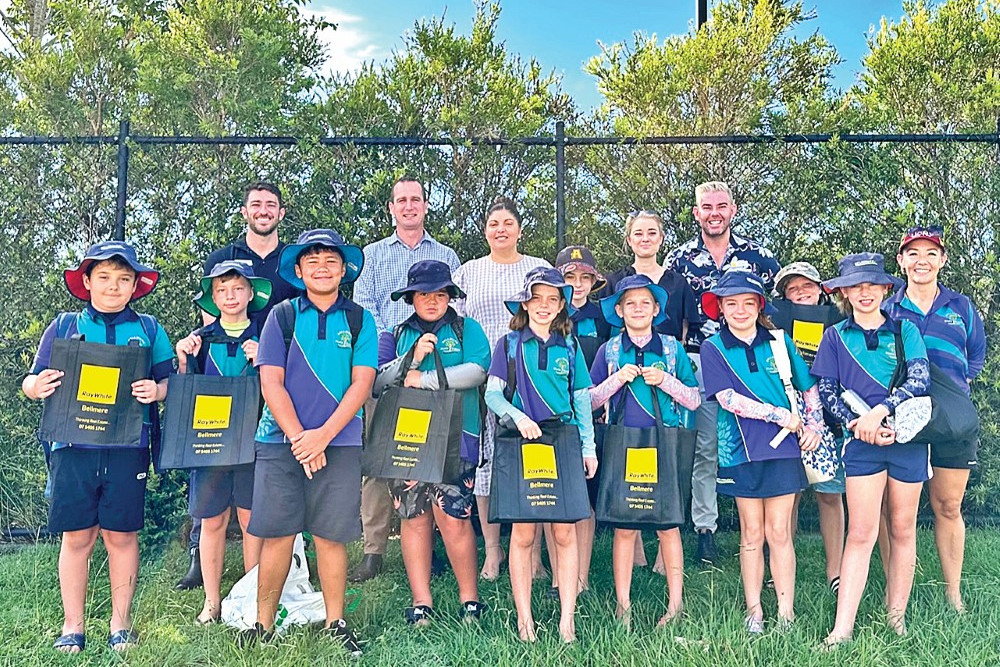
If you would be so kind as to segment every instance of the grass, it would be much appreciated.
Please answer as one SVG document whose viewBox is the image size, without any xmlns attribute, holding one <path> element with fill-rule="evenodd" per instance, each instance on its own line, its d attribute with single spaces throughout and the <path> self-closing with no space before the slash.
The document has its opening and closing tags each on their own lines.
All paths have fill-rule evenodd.
<svg viewBox="0 0 1000 667">
<path fill-rule="evenodd" d="M 406 627 L 401 610 L 411 602 L 397 543 L 391 542 L 386 574 L 362 586 L 362 603 L 348 620 L 367 644 L 364 665 L 519 665 L 692 665 L 696 666 L 863 665 L 867 667 L 911 665 L 987 666 L 1000 664 L 1000 534 L 989 530 L 971 530 L 967 547 L 965 595 L 969 613 L 959 617 L 946 606 L 931 532 L 919 531 L 919 559 L 908 621 L 910 635 L 898 639 L 885 623 L 881 603 L 883 584 L 877 560 L 860 612 L 855 642 L 830 655 L 814 650 L 832 624 L 835 602 L 825 582 L 822 547 L 818 535 L 804 534 L 798 537 L 797 621 L 793 631 L 782 635 L 769 626 L 763 637 L 749 640 L 742 629 L 743 609 L 737 559 L 738 535 L 721 533 L 719 543 L 727 557 L 721 569 L 686 571 L 685 618 L 665 632 L 653 628 L 665 607 L 664 580 L 647 570 L 637 571 L 633 584 L 633 631 L 626 632 L 612 620 L 614 602 L 610 568 L 610 534 L 599 535 L 595 551 L 591 593 L 580 600 L 577 623 L 579 642 L 569 647 L 558 642 L 556 603 L 545 598 L 549 582 L 536 582 L 534 603 L 540 627 L 538 644 L 529 647 L 516 640 L 513 604 L 506 575 L 494 583 L 482 582 L 481 597 L 491 608 L 479 626 L 463 626 L 453 619 L 459 604 L 453 578 L 448 574 L 434 581 L 435 606 L 440 618 L 429 628 Z M 37 665 L 262 665 L 287 666 L 352 664 L 313 628 L 294 628 L 279 642 L 244 652 L 235 647 L 232 631 L 222 627 L 198 628 L 191 622 L 201 605 L 201 591 L 175 592 L 171 586 L 186 567 L 186 552 L 178 543 L 159 553 L 144 553 L 134 615 L 143 643 L 123 659 L 105 648 L 109 603 L 106 556 L 100 548 L 95 552 L 88 603 L 88 648 L 81 656 L 61 656 L 50 648 L 62 621 L 56 573 L 57 544 L 9 547 L 0 554 L 0 665 L 32 666 Z M 232 584 L 240 568 L 236 548 L 230 547 L 225 588 Z M 774 593 L 764 592 L 765 612 L 770 619 L 775 615 Z M 653 542 L 647 541 L 647 553 L 653 557 Z M 351 557 L 360 556 L 355 544 Z"/>
</svg>

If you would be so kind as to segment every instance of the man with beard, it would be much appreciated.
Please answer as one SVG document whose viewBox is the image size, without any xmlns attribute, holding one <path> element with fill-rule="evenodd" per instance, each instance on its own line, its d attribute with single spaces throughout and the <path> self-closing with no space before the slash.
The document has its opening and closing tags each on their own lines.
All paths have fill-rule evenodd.
<svg viewBox="0 0 1000 667">
<path fill-rule="evenodd" d="M 276 185 L 266 182 L 254 182 L 246 187 L 240 212 L 247 225 L 246 234 L 232 243 L 211 253 L 206 260 L 203 275 L 209 275 L 214 267 L 222 261 L 236 261 L 252 267 L 254 276 L 270 279 L 272 286 L 272 296 L 264 308 L 251 314 L 250 318 L 261 328 L 274 305 L 297 295 L 297 290 L 285 280 L 278 275 L 278 264 L 281 251 L 285 244 L 279 241 L 277 232 L 279 224 L 286 214 L 280 189 Z M 200 530 L 200 520 L 194 518 L 189 542 L 190 564 L 188 571 L 175 586 L 175 590 L 187 590 L 200 587 L 202 582 L 199 554 Z M 214 318 L 203 312 L 204 323 L 209 324 Z"/>
<path fill-rule="evenodd" d="M 773 290 L 774 278 L 780 267 L 772 253 L 757 242 L 737 235 L 732 231 L 732 221 L 738 210 L 729 187 L 725 182 L 713 181 L 700 184 L 695 189 L 696 204 L 691 211 L 701 230 L 697 236 L 667 254 L 664 261 L 665 268 L 680 273 L 693 289 L 700 311 L 702 295 L 714 288 L 721 275 L 730 269 L 751 271 L 764 280 L 765 293 Z M 718 516 L 716 481 L 718 463 L 717 418 L 718 402 L 703 397 L 697 416 L 698 437 L 695 452 L 692 482 L 691 519 L 699 536 L 696 562 L 717 565 L 719 558 L 714 539 Z M 701 313 L 703 323 L 700 332 L 689 333 L 688 350 L 695 365 L 699 385 L 704 392 L 698 348 L 703 341 L 718 331 L 719 323 Z"/>
</svg>

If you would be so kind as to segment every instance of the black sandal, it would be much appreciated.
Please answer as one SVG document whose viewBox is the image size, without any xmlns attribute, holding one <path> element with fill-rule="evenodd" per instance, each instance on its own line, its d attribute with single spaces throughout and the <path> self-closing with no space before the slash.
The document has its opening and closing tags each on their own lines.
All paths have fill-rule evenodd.
<svg viewBox="0 0 1000 667">
<path fill-rule="evenodd" d="M 54 649 L 59 650 L 64 653 L 70 653 L 70 651 L 62 651 L 62 649 L 77 648 L 81 652 L 85 649 L 86 643 L 86 639 L 84 633 L 70 633 L 59 636 L 55 641 L 53 645 Z"/>
<path fill-rule="evenodd" d="M 483 603 L 479 601 L 467 601 L 462 603 L 462 607 L 459 611 L 459 619 L 466 622 L 470 622 L 477 621 L 481 618 L 481 614 L 489 608 Z"/>
<path fill-rule="evenodd" d="M 428 624 L 433 616 L 433 608 L 427 605 L 417 605 L 405 608 L 404 615 L 407 623 L 413 625 L 424 625 Z"/>
</svg>

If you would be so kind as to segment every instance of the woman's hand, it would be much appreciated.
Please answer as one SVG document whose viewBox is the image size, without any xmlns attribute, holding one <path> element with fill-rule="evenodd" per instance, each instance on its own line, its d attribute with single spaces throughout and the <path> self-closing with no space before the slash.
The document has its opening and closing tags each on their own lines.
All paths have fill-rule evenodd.
<svg viewBox="0 0 1000 667">
<path fill-rule="evenodd" d="M 529 440 L 535 440 L 541 437 L 542 433 L 540 428 L 537 423 L 527 417 L 524 417 L 516 424 L 519 431 L 524 439 Z"/>
</svg>

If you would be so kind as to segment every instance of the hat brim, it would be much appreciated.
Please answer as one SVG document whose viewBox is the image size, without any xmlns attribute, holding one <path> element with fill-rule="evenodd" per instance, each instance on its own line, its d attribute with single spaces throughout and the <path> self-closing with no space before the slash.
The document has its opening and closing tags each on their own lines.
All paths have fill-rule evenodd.
<svg viewBox="0 0 1000 667">
<path fill-rule="evenodd" d="M 721 312 L 719 302 L 721 298 L 743 294 L 751 294 L 758 297 L 760 308 L 768 315 L 768 307 L 765 297 L 757 292 L 745 289 L 738 290 L 722 290 L 721 293 L 709 292 L 705 292 L 701 298 L 702 311 L 706 316 L 715 321 L 719 320 L 721 316 Z"/>
<path fill-rule="evenodd" d="M 130 300 L 135 301 L 151 293 L 157 285 L 159 277 L 159 272 L 151 268 L 133 261 L 119 253 L 112 252 L 89 256 L 83 259 L 78 267 L 74 269 L 68 269 L 64 271 L 64 281 L 71 295 L 83 301 L 90 301 L 90 292 L 85 286 L 83 280 L 87 270 L 93 263 L 105 260 L 117 256 L 137 273 L 136 288 Z"/>
<path fill-rule="evenodd" d="M 845 276 L 839 276 L 823 282 L 822 286 L 826 292 L 832 294 L 838 289 L 846 287 L 850 287 L 865 283 L 889 286 L 897 289 L 905 285 L 904 281 L 894 276 L 881 272 L 860 272 Z"/>
<path fill-rule="evenodd" d="M 523 303 L 531 299 L 531 286 L 547 284 L 538 282 L 521 291 L 510 299 L 504 302 L 507 309 L 512 315 L 516 315 Z M 571 306 L 572 301 L 573 291 L 572 286 L 566 285 L 560 289 L 566 302 L 567 311 L 571 313 L 575 311 Z"/>
<path fill-rule="evenodd" d="M 248 313 L 258 312 L 266 306 L 270 299 L 273 287 L 270 280 L 260 277 L 250 277 L 242 276 L 250 282 L 253 293 L 253 297 L 248 304 L 247 309 Z M 217 318 L 221 316 L 221 312 L 212 297 L 211 283 L 214 277 L 204 276 L 200 283 L 201 291 L 195 297 L 193 301 L 200 309 L 212 316 Z"/>
<path fill-rule="evenodd" d="M 414 284 L 392 292 L 390 296 L 391 300 L 396 301 L 408 294 L 419 292 L 430 293 L 444 290 L 447 291 L 452 299 L 461 298 L 465 298 L 465 293 L 456 285 L 450 281 L 438 281 L 440 282 L 420 283 Z"/>
<path fill-rule="evenodd" d="M 599 302 L 605 320 L 613 327 L 624 328 L 624 319 L 618 315 L 615 309 L 623 296 L 629 291 L 637 289 L 647 289 L 652 293 L 659 307 L 659 311 L 652 321 L 653 326 L 657 326 L 668 318 L 666 308 L 669 300 L 669 296 L 665 289 L 654 283 L 648 285 L 633 287 L 603 298 Z"/>
<path fill-rule="evenodd" d="M 607 285 L 607 281 L 603 274 L 598 271 L 595 267 L 585 263 L 577 261 L 573 261 L 554 267 L 564 275 L 570 271 L 581 270 L 594 276 L 594 284 L 590 292 L 598 292 Z"/>
<path fill-rule="evenodd" d="M 351 284 L 358 278 L 364 265 L 364 255 L 361 248 L 352 244 L 333 245 L 321 242 L 315 243 L 293 244 L 286 245 L 282 250 L 279 259 L 278 275 L 298 290 L 305 291 L 306 287 L 301 278 L 296 275 L 295 268 L 298 259 L 305 250 L 318 246 L 339 251 L 344 259 L 345 273 L 341 281 L 341 285 Z"/>
</svg>

